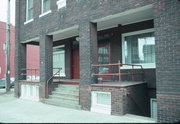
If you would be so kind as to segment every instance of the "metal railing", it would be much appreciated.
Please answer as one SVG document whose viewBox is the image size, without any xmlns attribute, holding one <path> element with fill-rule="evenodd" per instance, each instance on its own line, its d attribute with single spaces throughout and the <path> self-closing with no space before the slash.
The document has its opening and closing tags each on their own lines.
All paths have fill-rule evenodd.
<svg viewBox="0 0 180 124">
<path fill-rule="evenodd" d="M 107 76 L 118 76 L 119 82 L 121 81 L 121 76 L 127 75 L 131 75 L 131 80 L 134 81 L 135 81 L 135 77 L 133 76 L 137 75 L 141 75 L 142 77 L 142 81 L 144 81 L 144 71 L 142 65 L 128 64 L 124 64 L 120 63 L 120 61 L 117 63 L 102 64 L 98 64 L 92 65 L 93 68 L 98 67 L 107 66 L 109 68 L 112 66 L 116 66 L 118 67 L 118 71 L 117 73 L 113 73 L 109 72 L 105 74 L 99 74 L 99 72 L 97 68 L 96 71 L 93 71 L 98 73 L 93 73 L 92 76 L 96 76 L 100 77 Z M 121 67 L 123 66 L 131 66 L 130 73 L 122 73 L 121 71 Z M 138 66 L 139 66 L 141 71 L 140 73 L 135 73 L 135 68 L 133 67 Z M 99 83 L 102 83 L 102 79 L 101 79 Z M 126 70 L 125 68 L 124 70 Z"/>
<path fill-rule="evenodd" d="M 30 82 L 31 81 L 35 81 L 39 80 L 39 70 L 41 69 L 35 68 L 25 68 L 21 69 L 21 74 L 19 75 L 23 76 L 27 76 L 26 77 L 26 80 L 29 80 L 29 79 L 27 79 L 28 75 L 30 78 Z"/>
<path fill-rule="evenodd" d="M 49 91 L 49 83 L 55 76 L 59 75 L 59 80 L 60 78 L 60 70 L 61 72 L 62 68 L 54 68 L 52 69 L 56 69 L 59 70 L 55 73 L 47 80 L 46 85 L 46 99 L 48 97 Z"/>
</svg>

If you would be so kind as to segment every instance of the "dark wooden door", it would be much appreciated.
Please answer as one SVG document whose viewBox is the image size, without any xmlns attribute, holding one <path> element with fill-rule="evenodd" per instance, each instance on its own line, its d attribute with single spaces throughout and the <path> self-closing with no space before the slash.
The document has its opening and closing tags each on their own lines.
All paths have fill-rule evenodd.
<svg viewBox="0 0 180 124">
<path fill-rule="evenodd" d="M 72 79 L 79 79 L 80 77 L 80 70 L 79 67 L 80 69 L 79 65 L 80 61 L 79 63 L 79 49 L 73 49 L 72 52 Z"/>
</svg>

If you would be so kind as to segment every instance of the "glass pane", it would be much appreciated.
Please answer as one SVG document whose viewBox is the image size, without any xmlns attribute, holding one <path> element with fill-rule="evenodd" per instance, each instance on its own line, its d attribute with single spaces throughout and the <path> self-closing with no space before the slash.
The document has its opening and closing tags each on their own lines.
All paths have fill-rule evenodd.
<svg viewBox="0 0 180 124">
<path fill-rule="evenodd" d="M 63 69 L 59 72 L 62 74 L 65 74 L 65 56 L 64 47 L 60 47 L 58 48 L 54 48 L 53 51 L 53 68 L 61 68 Z M 56 73 L 58 70 L 57 69 L 53 69 L 53 73 Z"/>
<path fill-rule="evenodd" d="M 27 13 L 27 20 L 29 20 L 33 18 L 33 0 L 28 0 Z"/>
<path fill-rule="evenodd" d="M 147 33 L 135 35 L 125 37 L 124 48 L 125 52 L 124 56 L 125 54 L 125 63 L 127 64 L 131 64 L 148 63 L 155 63 L 155 41 L 154 34 L 153 32 L 151 33 Z"/>
<path fill-rule="evenodd" d="M 50 0 L 43 0 L 43 13 L 44 13 L 50 10 Z"/>
<path fill-rule="evenodd" d="M 103 46 L 105 47 L 99 47 L 98 50 L 98 63 L 101 64 L 108 64 L 109 62 L 109 61 L 108 46 Z M 105 67 L 102 66 L 100 67 L 99 68 L 99 73 L 102 74 L 107 74 L 109 69 L 108 68 L 107 66 L 103 66 Z"/>
<path fill-rule="evenodd" d="M 97 104 L 111 105 L 111 103 L 110 94 L 102 93 L 97 93 Z"/>
</svg>

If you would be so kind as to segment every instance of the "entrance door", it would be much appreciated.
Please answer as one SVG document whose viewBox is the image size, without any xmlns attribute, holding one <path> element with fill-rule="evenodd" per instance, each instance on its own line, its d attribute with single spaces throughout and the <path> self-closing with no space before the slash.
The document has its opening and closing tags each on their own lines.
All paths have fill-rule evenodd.
<svg viewBox="0 0 180 124">
<path fill-rule="evenodd" d="M 80 74 L 79 63 L 79 49 L 73 49 L 72 52 L 72 79 L 79 79 L 80 78 Z"/>
<path fill-rule="evenodd" d="M 110 47 L 109 43 L 105 43 L 107 44 L 99 44 L 98 47 L 98 63 L 101 64 L 109 64 L 110 62 Z M 111 71 L 110 70 L 108 66 L 102 66 L 100 67 L 99 68 L 99 74 L 107 74 Z M 101 76 L 102 78 L 102 80 L 109 80 L 112 78 L 109 76 Z"/>
<path fill-rule="evenodd" d="M 62 71 L 61 69 L 60 74 L 61 76 L 65 76 L 65 55 L 64 46 L 61 46 L 53 48 L 53 68 L 62 68 Z M 58 70 L 57 69 L 53 69 L 53 74 L 57 73 Z"/>
</svg>

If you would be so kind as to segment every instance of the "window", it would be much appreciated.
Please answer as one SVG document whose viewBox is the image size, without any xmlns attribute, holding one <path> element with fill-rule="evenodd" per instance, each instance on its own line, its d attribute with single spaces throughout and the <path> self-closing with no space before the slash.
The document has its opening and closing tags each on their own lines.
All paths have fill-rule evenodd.
<svg viewBox="0 0 180 124">
<path fill-rule="evenodd" d="M 65 76 L 65 54 L 64 45 L 58 47 L 54 47 L 53 50 L 53 68 L 63 68 L 62 69 L 60 72 L 60 76 Z M 53 71 L 53 73 L 55 73 L 59 70 L 55 69 Z"/>
<path fill-rule="evenodd" d="M 108 114 L 111 114 L 111 93 L 109 92 L 105 92 L 93 91 L 91 92 L 92 96 L 91 99 L 92 97 L 91 104 L 91 111 L 96 112 Z"/>
<path fill-rule="evenodd" d="M 107 44 L 106 46 L 102 46 L 98 48 L 98 63 L 101 64 L 108 64 L 109 62 L 109 47 Z M 109 70 L 110 69 L 106 66 L 102 66 L 100 67 L 99 68 L 99 74 L 107 74 Z"/>
<path fill-rule="evenodd" d="M 104 93 L 97 93 L 97 104 L 107 105 L 111 105 L 110 96 L 110 94 Z"/>
<path fill-rule="evenodd" d="M 122 49 L 123 57 L 123 63 L 126 64 L 140 64 L 144 67 L 142 68 L 155 68 L 155 41 L 154 32 L 151 28 L 150 30 L 146 30 L 129 33 L 127 33 L 122 35 L 123 41 Z"/>
<path fill-rule="evenodd" d="M 39 86 L 35 85 L 28 85 L 22 84 L 21 87 L 21 94 L 20 98 L 25 99 L 36 101 L 39 101 Z"/>
<path fill-rule="evenodd" d="M 51 0 L 42 0 L 42 6 L 41 10 L 42 8 L 42 13 L 46 13 L 46 12 L 50 11 L 50 4 Z"/>
<path fill-rule="evenodd" d="M 58 9 L 65 7 L 66 7 L 66 0 L 58 0 L 57 3 Z"/>
<path fill-rule="evenodd" d="M 33 19 L 33 0 L 27 0 L 26 3 L 26 21 Z"/>
</svg>

